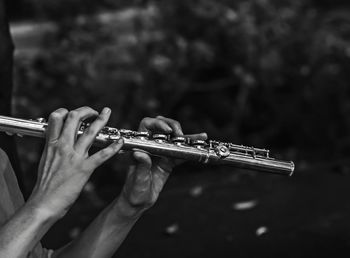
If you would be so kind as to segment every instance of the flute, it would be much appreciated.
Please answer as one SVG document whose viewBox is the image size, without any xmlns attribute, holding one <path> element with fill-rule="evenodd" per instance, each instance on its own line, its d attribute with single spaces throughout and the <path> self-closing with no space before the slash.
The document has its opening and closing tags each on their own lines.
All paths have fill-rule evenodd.
<svg viewBox="0 0 350 258">
<path fill-rule="evenodd" d="M 192 140 L 183 136 L 174 137 L 164 134 L 151 134 L 148 132 L 142 132 L 125 129 L 119 129 L 106 126 L 97 135 L 93 144 L 102 147 L 123 138 L 124 142 L 122 149 L 126 151 L 141 150 L 156 156 L 162 156 L 204 163 L 222 164 L 259 171 L 291 176 L 295 167 L 293 162 L 276 159 L 270 156 L 270 151 L 266 149 L 250 147 L 212 140 L 205 141 L 201 140 Z M 0 130 L 9 134 L 23 135 L 44 138 L 46 129 L 48 125 L 45 119 L 41 118 L 33 120 L 16 118 L 5 116 L 0 116 Z M 89 124 L 83 123 L 77 133 L 80 135 L 85 131 Z"/>
</svg>

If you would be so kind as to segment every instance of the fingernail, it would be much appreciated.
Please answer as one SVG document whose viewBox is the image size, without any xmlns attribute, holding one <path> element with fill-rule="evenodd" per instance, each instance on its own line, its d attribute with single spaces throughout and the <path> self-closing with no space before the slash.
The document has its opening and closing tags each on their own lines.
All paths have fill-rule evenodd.
<svg viewBox="0 0 350 258">
<path fill-rule="evenodd" d="M 110 111 L 110 108 L 107 107 L 103 108 L 103 109 L 101 113 L 104 115 L 110 113 L 111 109 Z"/>
<path fill-rule="evenodd" d="M 172 132 L 173 131 L 171 127 L 169 125 L 165 125 L 164 129 L 168 132 Z"/>
<path fill-rule="evenodd" d="M 180 129 L 178 129 L 178 135 L 180 136 L 184 135 L 183 131 Z"/>
</svg>

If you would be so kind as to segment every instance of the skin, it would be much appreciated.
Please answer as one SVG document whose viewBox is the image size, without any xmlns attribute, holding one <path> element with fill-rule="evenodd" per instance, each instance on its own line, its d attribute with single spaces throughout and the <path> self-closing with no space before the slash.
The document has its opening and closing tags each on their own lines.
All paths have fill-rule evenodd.
<svg viewBox="0 0 350 258">
<path fill-rule="evenodd" d="M 123 145 L 122 141 L 116 142 L 94 154 L 90 156 L 88 152 L 97 134 L 106 124 L 111 112 L 107 107 L 100 113 L 88 107 L 83 107 L 69 112 L 65 109 L 58 109 L 50 115 L 45 146 L 40 163 L 36 185 L 27 203 L 12 216 L 5 224 L 0 227 L 0 257 L 25 257 L 55 222 L 64 216 L 76 200 L 95 169 L 118 152 Z M 182 162 L 166 158 L 152 157 L 146 153 L 137 151 L 133 153 L 134 163 L 130 168 L 121 194 L 114 199 L 110 205 L 106 207 L 78 238 L 54 252 L 52 257 L 94 257 L 98 258 L 111 257 L 116 251 L 140 216 L 155 203 L 174 166 Z M 180 124 L 176 121 L 162 116 L 154 118 L 145 118 L 140 122 L 139 130 L 160 133 L 170 133 L 175 136 L 182 136 L 183 134 Z M 77 138 L 77 131 L 82 120 L 96 116 L 95 120 L 84 134 Z M 207 139 L 206 133 L 187 136 L 195 139 Z"/>
</svg>

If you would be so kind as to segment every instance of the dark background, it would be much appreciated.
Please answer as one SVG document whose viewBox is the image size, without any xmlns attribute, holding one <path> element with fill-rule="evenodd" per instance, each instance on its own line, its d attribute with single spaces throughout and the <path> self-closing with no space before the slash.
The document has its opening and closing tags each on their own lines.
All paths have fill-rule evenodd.
<svg viewBox="0 0 350 258">
<path fill-rule="evenodd" d="M 8 3 L 11 21 L 11 31 L 16 45 L 14 79 L 13 115 L 26 118 L 45 117 L 58 107 L 75 108 L 86 104 L 98 110 L 107 105 L 114 111 L 110 123 L 114 127 L 135 129 L 143 117 L 161 114 L 179 120 L 187 133 L 207 132 L 210 138 L 252 146 L 270 148 L 273 156 L 296 162 L 296 171 L 293 177 L 285 177 L 225 167 L 185 164 L 175 170 L 158 203 L 137 224 L 116 255 L 120 257 L 332 257 L 341 253 L 350 254 L 349 196 L 350 192 L 349 139 L 350 116 L 350 10 L 347 1 L 273 0 L 207 0 L 153 1 L 13 0 Z M 96 172 L 71 212 L 48 233 L 43 242 L 48 248 L 56 248 L 77 236 L 98 212 L 119 193 L 128 161 L 120 156 Z M 25 187 L 29 193 L 34 181 L 42 144 L 38 139 L 23 138 L 17 141 Z M 243 210 L 235 207 L 243 201 L 252 206 Z"/>
</svg>

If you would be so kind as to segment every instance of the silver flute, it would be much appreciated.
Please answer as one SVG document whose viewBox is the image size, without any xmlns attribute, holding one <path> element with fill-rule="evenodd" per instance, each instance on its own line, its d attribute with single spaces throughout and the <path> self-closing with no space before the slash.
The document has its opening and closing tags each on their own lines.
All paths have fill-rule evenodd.
<svg viewBox="0 0 350 258">
<path fill-rule="evenodd" d="M 134 131 L 125 129 L 120 129 L 109 127 L 104 127 L 98 134 L 93 145 L 103 147 L 121 138 L 125 141 L 122 149 L 126 151 L 141 150 L 155 156 L 162 156 L 204 163 L 215 163 L 227 165 L 283 175 L 292 176 L 295 167 L 293 161 L 285 161 L 276 159 L 270 156 L 269 150 L 222 142 L 211 140 L 206 141 L 200 140 L 192 140 L 183 136 L 174 137 L 164 134 Z M 0 116 L 0 130 L 9 134 L 23 135 L 44 138 L 46 129 L 48 125 L 45 119 L 39 118 L 34 120 L 28 119 L 22 119 L 5 116 Z M 83 123 L 78 131 L 78 135 L 82 134 L 90 124 Z"/>
</svg>

